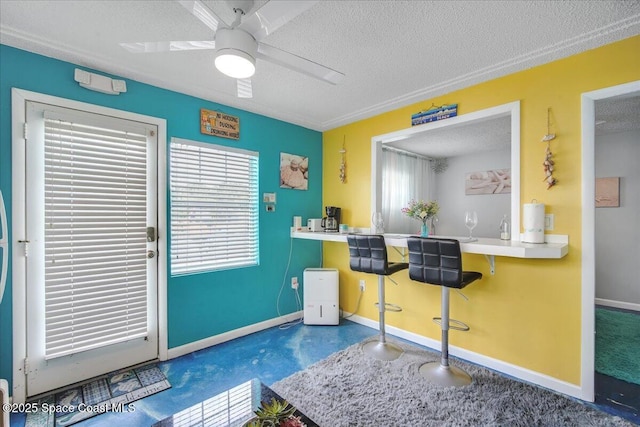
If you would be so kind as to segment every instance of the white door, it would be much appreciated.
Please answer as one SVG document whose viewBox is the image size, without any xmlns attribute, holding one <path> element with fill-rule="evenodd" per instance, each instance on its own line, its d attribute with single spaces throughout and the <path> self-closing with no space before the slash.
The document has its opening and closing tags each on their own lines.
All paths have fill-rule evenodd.
<svg viewBox="0 0 640 427">
<path fill-rule="evenodd" d="M 27 102 L 25 182 L 26 322 L 26 395 L 31 396 L 124 367 L 158 358 L 157 283 L 157 130 L 155 126 L 121 118 L 31 102 Z"/>
</svg>

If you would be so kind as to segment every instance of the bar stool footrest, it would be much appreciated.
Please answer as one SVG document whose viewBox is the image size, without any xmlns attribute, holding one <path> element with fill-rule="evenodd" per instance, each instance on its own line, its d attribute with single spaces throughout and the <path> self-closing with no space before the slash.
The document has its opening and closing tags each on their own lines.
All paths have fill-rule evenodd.
<svg viewBox="0 0 640 427">
<path fill-rule="evenodd" d="M 385 303 L 384 305 L 385 307 L 385 311 L 394 312 L 401 312 L 402 310 L 403 309 L 399 306 L 394 304 L 389 303 Z M 377 307 L 379 307 L 379 303 L 377 302 L 373 304 Z"/>
<path fill-rule="evenodd" d="M 449 319 L 449 329 L 457 330 L 462 331 L 469 331 L 470 327 L 466 324 L 463 322 L 453 319 Z M 437 324 L 441 326 L 442 326 L 442 319 L 439 317 L 434 317 L 432 320 Z"/>
</svg>

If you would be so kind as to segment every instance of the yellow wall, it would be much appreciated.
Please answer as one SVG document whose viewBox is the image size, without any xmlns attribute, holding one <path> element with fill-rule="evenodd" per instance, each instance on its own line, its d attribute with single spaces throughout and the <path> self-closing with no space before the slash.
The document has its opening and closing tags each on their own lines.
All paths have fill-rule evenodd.
<svg viewBox="0 0 640 427">
<path fill-rule="evenodd" d="M 483 272 L 484 278 L 465 289 L 469 302 L 452 293 L 451 301 L 452 316 L 469 324 L 472 331 L 450 333 L 450 344 L 574 384 L 580 384 L 581 280 L 581 94 L 587 92 L 640 79 L 640 35 L 613 44 L 457 91 L 325 132 L 323 136 L 323 204 L 342 207 L 342 222 L 357 227 L 370 227 L 371 140 L 373 136 L 410 127 L 410 115 L 429 106 L 457 103 L 459 115 L 514 101 L 521 100 L 521 204 L 534 198 L 547 205 L 547 213 L 555 214 L 555 234 L 565 234 L 570 236 L 569 254 L 561 260 L 528 260 L 496 256 L 496 275 L 490 276 L 487 262 L 482 255 L 464 255 L 465 269 Z M 438 287 L 412 282 L 405 271 L 393 276 L 400 286 L 387 283 L 387 301 L 404 307 L 402 313 L 389 313 L 386 317 L 387 324 L 434 339 L 440 340 L 439 328 L 429 319 L 440 314 L 440 291 Z M 354 312 L 358 295 L 358 279 L 366 279 L 367 287 L 357 314 L 377 321 L 377 312 L 373 304 L 377 299 L 375 276 L 349 271 L 347 245 L 338 243 L 324 243 L 324 266 L 339 268 L 341 279 L 340 293 L 341 305 L 346 311 Z M 552 142 L 558 185 L 550 190 L 546 189 L 542 164 L 546 145 L 539 140 L 547 133 L 547 107 L 552 108 L 552 131 L 558 137 Z M 339 181 L 340 148 L 346 138 L 347 162 L 347 180 L 344 184 Z"/>
</svg>

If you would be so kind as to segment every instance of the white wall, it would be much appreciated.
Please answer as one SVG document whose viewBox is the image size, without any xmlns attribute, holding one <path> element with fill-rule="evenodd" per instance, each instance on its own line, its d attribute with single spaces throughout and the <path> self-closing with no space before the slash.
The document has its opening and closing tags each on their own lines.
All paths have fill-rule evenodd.
<svg viewBox="0 0 640 427">
<path fill-rule="evenodd" d="M 618 133 L 596 138 L 595 151 L 596 177 L 620 177 L 620 208 L 596 208 L 595 218 L 596 232 L 595 240 L 596 270 L 596 298 L 636 304 L 640 304 L 640 289 L 637 270 L 640 254 L 640 131 Z"/>
<path fill-rule="evenodd" d="M 504 214 L 510 220 L 510 194 L 484 195 L 465 195 L 465 175 L 470 172 L 487 171 L 485 170 L 511 168 L 510 150 L 501 150 L 448 158 L 448 170 L 436 175 L 436 186 L 435 197 L 440 206 L 436 228 L 436 234 L 452 236 L 466 236 L 470 233 L 464 224 L 464 215 L 466 210 L 476 210 L 478 217 L 478 224 L 473 231 L 473 236 L 500 238 L 499 225 Z"/>
</svg>

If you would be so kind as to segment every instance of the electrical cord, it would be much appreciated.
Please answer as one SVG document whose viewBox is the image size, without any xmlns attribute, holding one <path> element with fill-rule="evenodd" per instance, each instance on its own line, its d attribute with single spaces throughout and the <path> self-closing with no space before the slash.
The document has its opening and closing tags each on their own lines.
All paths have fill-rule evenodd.
<svg viewBox="0 0 640 427">
<path fill-rule="evenodd" d="M 354 312 L 347 316 L 342 316 L 343 319 L 347 319 L 351 317 L 358 312 L 362 298 L 364 291 L 360 290 L 360 294 L 359 294 L 358 298 Z M 343 310 L 342 307 L 341 310 Z"/>
<path fill-rule="evenodd" d="M 285 287 L 288 274 L 290 266 L 292 256 L 293 242 L 293 238 L 290 238 L 290 247 L 287 264 L 284 275 L 282 281 L 281 287 L 278 294 L 277 301 L 277 307 L 276 307 L 278 316 L 281 317 L 282 315 L 280 309 L 280 301 L 282 294 L 283 290 Z M 303 320 L 303 316 L 293 321 L 285 323 L 279 326 L 280 330 L 287 329 L 302 322 Z M 302 311 L 302 304 L 299 293 L 297 288 L 295 289 L 296 301 L 296 305 L 297 311 Z"/>
<path fill-rule="evenodd" d="M 286 284 L 286 279 L 287 279 L 291 261 L 293 248 L 293 236 L 290 239 L 290 247 L 287 264 L 278 295 L 277 300 L 276 307 L 278 316 L 282 317 L 280 309 L 280 300 L 284 289 Z M 279 326 L 279 330 L 287 329 L 295 325 L 302 323 L 305 317 L 301 317 L 293 321 L 285 323 Z M 295 293 L 296 301 L 296 305 L 297 311 L 302 311 L 303 305 L 299 292 L 298 288 L 294 289 Z M 320 269 L 323 265 L 323 252 L 321 248 L 320 255 Z M 356 306 L 359 307 L 360 301 L 362 295 L 362 291 Z M 356 313 L 354 312 L 348 317 Z"/>
<path fill-rule="evenodd" d="M 297 319 L 286 323 L 279 326 L 279 329 L 284 330 L 289 328 L 295 325 L 299 324 L 303 322 L 304 317 L 301 317 Z M 298 289 L 295 289 L 296 303 L 297 311 L 301 311 L 302 309 L 302 302 L 299 293 Z"/>
<path fill-rule="evenodd" d="M 284 275 L 282 281 L 281 287 L 277 298 L 277 305 L 276 307 L 278 316 L 282 316 L 280 309 L 280 299 L 285 285 L 289 270 L 291 261 L 293 244 L 293 238 L 290 238 L 290 248 L 289 252 L 288 259 Z"/>
</svg>

